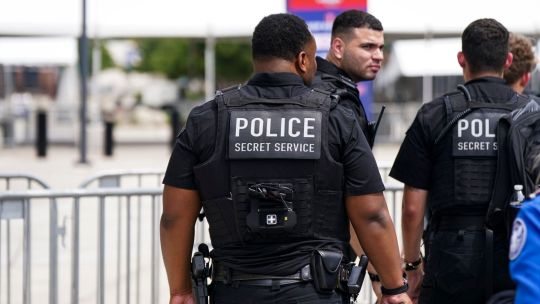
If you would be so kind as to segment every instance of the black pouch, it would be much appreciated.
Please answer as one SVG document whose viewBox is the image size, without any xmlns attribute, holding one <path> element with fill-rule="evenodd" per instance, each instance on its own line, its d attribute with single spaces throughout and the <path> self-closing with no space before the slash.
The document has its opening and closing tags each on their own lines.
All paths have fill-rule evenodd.
<svg viewBox="0 0 540 304">
<path fill-rule="evenodd" d="M 330 251 L 331 250 L 318 249 L 313 252 L 310 265 L 315 288 L 319 293 L 332 293 L 337 288 L 339 281 L 339 271 L 343 256 L 342 252 Z"/>
</svg>

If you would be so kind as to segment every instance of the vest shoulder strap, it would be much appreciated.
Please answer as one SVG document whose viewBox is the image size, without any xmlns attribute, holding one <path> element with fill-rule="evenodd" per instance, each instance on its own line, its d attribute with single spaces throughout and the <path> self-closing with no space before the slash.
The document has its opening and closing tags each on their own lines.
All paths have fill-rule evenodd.
<svg viewBox="0 0 540 304">
<path fill-rule="evenodd" d="M 240 90 L 242 86 L 239 85 L 222 90 L 217 92 L 216 100 L 222 102 L 225 107 L 240 107 L 252 104 L 261 104 L 286 105 L 284 104 L 295 105 L 311 108 L 322 108 L 331 109 L 335 107 L 339 100 L 339 96 L 318 88 L 313 88 L 305 94 L 289 98 L 261 98 L 246 96 Z"/>
<path fill-rule="evenodd" d="M 323 82 L 329 82 L 336 81 L 341 84 L 345 87 L 351 89 L 356 90 L 356 84 L 349 78 L 340 74 L 336 75 L 333 75 L 325 73 L 320 73 L 320 77 Z"/>
<path fill-rule="evenodd" d="M 526 105 L 529 100 L 526 96 L 516 93 L 508 103 L 495 103 L 473 102 L 470 94 L 467 88 L 463 85 L 458 85 L 458 91 L 457 91 L 444 95 L 444 103 L 447 123 L 435 140 L 435 144 L 438 144 L 453 127 L 458 120 L 464 117 L 473 111 L 479 109 L 498 109 L 505 110 L 509 112 L 522 107 Z"/>
</svg>

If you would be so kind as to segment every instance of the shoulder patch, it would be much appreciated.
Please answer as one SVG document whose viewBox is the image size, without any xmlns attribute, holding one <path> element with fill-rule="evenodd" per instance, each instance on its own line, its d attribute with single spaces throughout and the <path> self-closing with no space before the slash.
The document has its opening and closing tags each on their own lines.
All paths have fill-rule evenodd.
<svg viewBox="0 0 540 304">
<path fill-rule="evenodd" d="M 523 248 L 527 238 L 527 228 L 525 222 L 520 218 L 516 218 L 513 225 L 510 248 L 509 253 L 509 259 L 512 260 L 516 259 L 520 254 Z"/>
</svg>

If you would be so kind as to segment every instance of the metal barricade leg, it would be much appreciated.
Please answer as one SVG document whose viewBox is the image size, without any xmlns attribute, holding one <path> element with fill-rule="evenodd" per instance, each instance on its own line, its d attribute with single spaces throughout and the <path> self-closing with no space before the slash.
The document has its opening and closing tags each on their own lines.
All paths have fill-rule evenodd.
<svg viewBox="0 0 540 304">
<path fill-rule="evenodd" d="M 159 203 L 157 197 L 153 197 L 151 210 L 152 210 L 151 224 L 152 234 L 151 258 L 152 262 L 151 271 L 152 275 L 151 282 L 151 303 L 159 303 L 158 293 L 159 289 L 159 264 L 158 259 L 159 251 L 159 247 L 157 235 L 159 235 L 159 222 L 158 207 Z"/>
<path fill-rule="evenodd" d="M 99 201 L 98 220 L 98 267 L 97 298 L 97 302 L 100 304 L 104 304 L 105 284 L 104 286 L 105 278 L 104 270 L 105 268 L 105 201 L 104 203 L 105 198 L 100 197 Z"/>
<path fill-rule="evenodd" d="M 2 244 L 2 221 L 0 218 L 0 298 L 0 302 L 2 302 L 2 294 L 3 296 L 2 289 L 2 273 L 3 275 L 2 266 L 2 249 L 3 247 L 1 246 Z"/>
<path fill-rule="evenodd" d="M 50 272 L 49 281 L 49 303 L 54 304 L 58 303 L 58 213 L 56 200 L 52 199 L 50 202 L 49 216 L 50 220 L 49 227 L 49 274 Z"/>
<path fill-rule="evenodd" d="M 8 218 L 7 223 L 7 230 L 6 228 L 7 238 L 6 236 L 7 244 L 6 248 L 7 250 L 6 256 L 7 262 L 7 304 L 11 304 L 11 281 L 12 283 L 11 276 L 11 222 Z"/>
<path fill-rule="evenodd" d="M 131 223 L 130 219 L 131 213 L 131 196 L 127 197 L 126 220 L 126 304 L 130 304 L 130 287 L 131 279 L 130 272 L 131 266 L 130 268 L 131 260 Z"/>
<path fill-rule="evenodd" d="M 121 198 L 119 198 L 117 214 L 118 214 L 117 223 L 118 227 L 117 234 L 117 245 L 118 243 L 117 252 L 117 295 L 117 304 L 120 304 L 120 300 L 121 280 L 121 253 L 122 235 L 121 237 L 122 217 L 121 215 L 122 213 Z"/>
<path fill-rule="evenodd" d="M 24 200 L 24 213 L 23 217 L 24 233 L 24 237 L 23 246 L 24 250 L 23 259 L 23 303 L 27 304 L 31 304 L 31 255 L 31 232 L 30 209 L 30 204 L 29 200 Z"/>
<path fill-rule="evenodd" d="M 79 256 L 80 250 L 79 246 L 80 230 L 79 224 L 80 220 L 80 203 L 79 198 L 75 198 L 73 206 L 73 216 L 72 214 L 73 222 L 73 248 L 72 263 L 71 298 L 71 304 L 77 304 L 79 300 Z"/>
<path fill-rule="evenodd" d="M 137 213 L 137 247 L 136 270 L 136 304 L 140 304 L 140 300 L 141 288 L 140 284 L 141 264 L 141 253 L 142 233 L 141 229 L 142 223 L 142 206 L 141 208 L 142 203 L 140 197 L 138 197 L 137 208 L 138 206 Z"/>
</svg>

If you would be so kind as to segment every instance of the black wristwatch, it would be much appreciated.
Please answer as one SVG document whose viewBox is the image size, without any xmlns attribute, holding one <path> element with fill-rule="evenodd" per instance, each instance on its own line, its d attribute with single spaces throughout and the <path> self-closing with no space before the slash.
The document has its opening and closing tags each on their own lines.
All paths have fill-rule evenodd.
<svg viewBox="0 0 540 304">
<path fill-rule="evenodd" d="M 406 279 L 404 279 L 403 282 L 404 282 L 402 286 L 396 288 L 388 289 L 383 286 L 381 286 L 381 291 L 382 295 L 384 295 L 391 296 L 400 294 L 408 291 L 408 287 L 409 287 Z"/>
<path fill-rule="evenodd" d="M 412 271 L 418 269 L 419 266 L 422 262 L 422 257 L 420 257 L 417 261 L 411 262 L 405 262 L 405 271 Z"/>
</svg>

